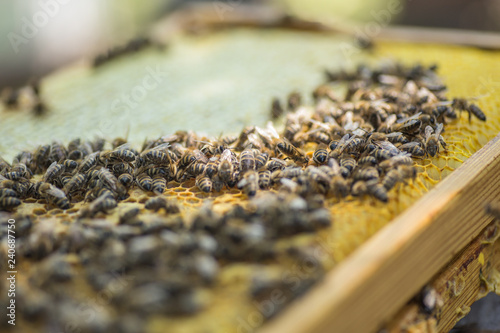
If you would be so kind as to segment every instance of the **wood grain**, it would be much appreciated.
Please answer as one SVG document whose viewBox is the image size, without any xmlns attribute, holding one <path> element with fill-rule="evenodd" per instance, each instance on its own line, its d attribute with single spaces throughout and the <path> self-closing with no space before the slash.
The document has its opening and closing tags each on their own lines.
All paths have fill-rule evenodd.
<svg viewBox="0 0 500 333">
<path fill-rule="evenodd" d="M 432 280 L 429 284 L 438 294 L 442 305 L 430 315 L 423 313 L 416 301 L 412 301 L 401 309 L 384 328 L 388 333 L 407 332 L 447 332 L 453 328 L 475 301 L 487 295 L 487 293 L 495 291 L 495 285 L 499 283 L 497 275 L 500 270 L 500 221 L 492 221 L 481 233 L 440 272 Z"/>
<path fill-rule="evenodd" d="M 484 229 L 491 220 L 484 212 L 485 199 L 500 198 L 500 134 L 470 158 L 466 162 L 419 201 L 379 232 L 331 272 L 327 276 L 323 282 L 281 315 L 263 327 L 262 332 L 374 332 L 389 319 L 428 281 Z"/>
</svg>

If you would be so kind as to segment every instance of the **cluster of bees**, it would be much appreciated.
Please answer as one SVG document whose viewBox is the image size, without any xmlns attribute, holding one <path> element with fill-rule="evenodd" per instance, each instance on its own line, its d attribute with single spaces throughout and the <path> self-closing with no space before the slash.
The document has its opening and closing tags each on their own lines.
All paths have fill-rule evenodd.
<svg viewBox="0 0 500 333">
<path fill-rule="evenodd" d="M 446 88 L 437 77 L 435 66 L 427 67 L 420 65 L 407 68 L 393 62 L 374 71 L 362 65 L 352 72 L 327 73 L 328 83 L 320 86 L 313 91 L 314 103 L 313 107 L 301 105 L 301 96 L 295 92 L 289 96 L 284 131 L 280 134 L 270 122 L 265 128 L 250 126 L 243 129 L 239 136 L 222 136 L 216 139 L 201 137 L 192 132 L 181 131 L 153 140 L 146 140 L 139 152 L 123 139 L 115 139 L 111 144 L 111 149 L 105 149 L 106 142 L 102 139 L 91 141 L 72 140 L 66 147 L 58 142 L 38 147 L 34 152 L 24 151 L 17 155 L 12 165 L 3 160 L 0 165 L 0 209 L 10 209 L 20 204 L 23 198 L 45 199 L 48 203 L 66 210 L 72 203 L 84 200 L 91 203 L 80 214 L 89 217 L 113 209 L 119 201 L 127 198 L 129 189 L 134 185 L 145 191 L 161 195 L 170 181 L 184 183 L 192 179 L 202 192 L 220 192 L 225 188 L 239 187 L 248 197 L 254 197 L 259 190 L 277 188 L 306 197 L 316 194 L 339 197 L 368 195 L 386 203 L 388 199 L 387 193 L 398 183 L 413 179 L 416 175 L 413 158 L 435 157 L 442 150 L 446 151 L 446 143 L 441 135 L 446 124 L 458 118 L 457 112 L 465 111 L 483 121 L 487 119 L 479 107 L 465 99 L 448 100 L 444 94 Z M 285 113 L 276 99 L 272 106 L 272 116 L 276 117 Z M 341 97 L 334 87 L 347 82 L 345 96 Z M 32 174 L 43 173 L 42 180 L 31 181 Z"/>
<path fill-rule="evenodd" d="M 392 63 L 375 70 L 360 66 L 352 72 L 327 72 L 327 82 L 313 91 L 313 106 L 303 104 L 301 95 L 295 92 L 288 97 L 285 110 L 277 98 L 272 102 L 271 117 L 284 119 L 284 129 L 280 132 L 269 122 L 266 127 L 247 126 L 236 136 L 225 135 L 214 139 L 183 131 L 144 142 L 139 150 L 121 138 L 108 142 L 103 139 L 87 140 L 75 139 L 66 145 L 56 142 L 18 153 L 11 164 L 0 158 L 0 210 L 9 211 L 1 220 L 16 217 L 16 248 L 19 256 L 36 261 L 26 285 L 18 288 L 19 311 L 24 318 L 45 320 L 53 330 L 63 330 L 70 322 L 83 332 L 143 332 L 149 315 L 191 315 L 206 306 L 205 291 L 212 286 L 222 265 L 233 262 L 264 263 L 287 255 L 294 261 L 312 257 L 305 248 L 291 246 L 285 249 L 277 246 L 277 239 L 317 231 L 331 224 L 330 211 L 324 207 L 324 199 L 369 196 L 384 202 L 388 202 L 388 192 L 398 184 L 416 178 L 414 160 L 436 156 L 447 147 L 442 135 L 447 124 L 456 120 L 463 111 L 485 122 L 484 113 L 474 104 L 465 99 L 448 100 L 444 94 L 446 88 L 436 75 L 436 68 L 417 65 L 409 68 Z M 249 199 L 244 206 L 234 205 L 223 214 L 216 212 L 208 201 L 187 221 L 178 204 L 162 195 L 170 182 L 197 187 L 202 193 L 222 193 L 231 188 L 239 188 Z M 317 262 L 311 274 L 290 285 L 280 277 L 262 274 L 253 279 L 247 296 L 257 302 L 269 299 L 274 291 L 281 290 L 287 301 L 265 316 L 270 317 L 321 278 L 323 270 Z M 44 218 L 33 224 L 34 217 L 11 214 L 23 201 L 44 203 L 49 207 L 66 210 L 79 202 L 84 202 L 74 222 L 65 226 L 64 233 L 56 225 L 58 219 Z M 113 308 L 101 311 L 90 321 L 79 315 L 81 301 L 71 291 L 71 283 L 81 275 L 96 293 L 108 291 L 106 304 Z M 138 207 L 120 210 L 118 224 L 106 219 L 106 215 L 116 209 L 119 202 L 126 199 L 134 187 L 150 194 L 143 208 L 152 211 L 153 219 L 144 219 L 143 209 Z M 0 266 L 7 262 L 6 228 L 1 228 Z M 490 206 L 489 211 L 498 213 L 498 207 Z M 3 294 L 0 304 L 9 300 Z"/>
<path fill-rule="evenodd" d="M 62 227 L 55 218 L 40 219 L 37 223 L 32 216 L 0 212 L 1 221 L 16 218 L 16 253 L 20 262 L 30 260 L 31 269 L 22 273 L 27 277 L 17 286 L 16 301 L 19 315 L 25 320 L 32 322 L 43 322 L 54 330 L 62 330 L 70 324 L 81 332 L 144 332 L 148 317 L 153 315 L 174 316 L 194 314 L 206 307 L 209 302 L 204 295 L 214 285 L 222 264 L 251 261 L 258 266 L 278 257 L 301 258 L 310 256 L 305 250 L 293 246 L 283 249 L 276 246 L 276 239 L 311 231 L 330 225 L 330 214 L 316 198 L 305 199 L 297 195 L 278 195 L 269 193 L 251 201 L 251 207 L 236 205 L 224 213 L 216 213 L 208 202 L 187 221 L 175 206 L 169 205 L 163 197 L 152 197 L 144 206 L 159 213 L 147 219 L 138 206 L 120 211 L 118 224 L 106 218 L 80 218 Z M 260 275 L 252 281 L 247 296 L 257 301 L 278 287 L 285 293 L 280 308 L 302 293 L 323 276 L 323 270 L 317 262 L 300 281 L 282 281 L 274 276 Z M 82 301 L 72 289 L 75 283 L 83 278 L 97 295 L 106 295 L 106 300 L 99 299 L 99 313 L 90 321 L 78 311 Z M 6 241 L 7 228 L 0 228 L 0 267 L 7 262 L 9 248 Z M 0 296 L 0 304 L 9 303 L 6 292 Z M 87 296 L 86 300 L 92 306 L 94 299 Z"/>
<path fill-rule="evenodd" d="M 24 108 L 30 109 L 35 116 L 39 116 L 43 115 L 47 111 L 47 107 L 44 102 L 41 96 L 40 91 L 40 84 L 39 80 L 31 80 L 27 85 L 19 88 L 8 87 L 4 88 L 0 94 L 0 100 L 4 105 L 7 110 L 15 109 Z"/>
<path fill-rule="evenodd" d="M 164 46 L 154 42 L 150 38 L 146 37 L 139 37 L 129 41 L 129 42 L 122 46 L 117 46 L 103 53 L 98 55 L 94 58 L 91 65 L 95 68 L 105 64 L 110 61 L 128 54 L 134 53 L 142 50 L 150 46 L 155 45 L 161 48 Z"/>
</svg>

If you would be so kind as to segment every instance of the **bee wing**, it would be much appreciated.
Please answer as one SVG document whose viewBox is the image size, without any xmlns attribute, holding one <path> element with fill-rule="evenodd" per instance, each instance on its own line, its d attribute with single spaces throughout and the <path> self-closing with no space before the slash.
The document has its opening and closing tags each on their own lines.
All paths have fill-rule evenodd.
<svg viewBox="0 0 500 333">
<path fill-rule="evenodd" d="M 282 185 L 292 190 L 293 191 L 297 188 L 298 184 L 294 181 L 290 179 L 286 178 L 282 178 L 280 181 Z"/>
<path fill-rule="evenodd" d="M 390 158 L 391 162 L 395 163 L 407 157 L 411 157 L 411 153 L 401 151 L 398 155 L 396 155 Z"/>
<path fill-rule="evenodd" d="M 439 138 L 441 133 L 443 129 L 443 125 L 442 123 L 438 123 L 435 130 L 435 134 L 436 138 Z"/>
<path fill-rule="evenodd" d="M 243 178 L 237 183 L 237 187 L 240 188 L 242 188 L 248 184 L 249 182 L 247 178 Z"/>
<path fill-rule="evenodd" d="M 258 148 L 261 148 L 264 144 L 260 138 L 256 134 L 252 133 L 248 135 L 248 141 L 254 146 Z"/>
<path fill-rule="evenodd" d="M 401 133 L 403 132 L 392 132 L 388 134 L 386 134 L 386 138 L 396 137 L 403 134 Z"/>
<path fill-rule="evenodd" d="M 200 161 L 206 164 L 208 161 L 208 159 L 205 154 L 203 154 L 200 150 L 196 149 L 193 152 L 195 157 L 197 161 Z"/>
<path fill-rule="evenodd" d="M 316 146 L 316 150 L 323 149 L 327 150 L 325 149 L 327 149 L 327 145 L 324 143 L 319 143 L 317 147 Z"/>
<path fill-rule="evenodd" d="M 430 125 L 427 125 L 425 129 L 425 136 L 426 140 L 433 134 L 434 130 Z"/>
<path fill-rule="evenodd" d="M 420 146 L 419 147 L 422 145 L 418 142 L 408 142 L 410 143 L 403 144 L 400 148 L 404 149 L 405 148 L 412 148 L 416 146 Z"/>
<path fill-rule="evenodd" d="M 391 115 L 387 117 L 386 122 L 386 126 L 389 127 L 393 125 L 396 121 L 397 120 L 397 116 L 395 114 L 391 114 Z"/>
<path fill-rule="evenodd" d="M 171 147 L 170 143 L 166 142 L 168 143 L 164 143 L 159 145 L 152 148 L 150 149 L 153 150 L 166 150 Z"/>
<path fill-rule="evenodd" d="M 331 157 L 328 161 L 328 166 L 332 169 L 334 173 L 338 174 L 340 171 L 340 165 L 338 163 L 336 159 L 332 158 Z"/>
<path fill-rule="evenodd" d="M 341 147 L 345 145 L 348 141 L 350 136 L 349 134 L 345 134 L 340 140 L 338 143 L 337 147 Z"/>
<path fill-rule="evenodd" d="M 271 121 L 270 120 L 267 124 L 266 129 L 267 127 L 267 131 L 271 137 L 276 138 L 274 139 L 278 139 L 280 138 L 280 134 L 279 136 L 278 132 Z"/>
<path fill-rule="evenodd" d="M 131 147 L 130 143 L 125 143 L 121 145 L 116 147 L 114 150 L 114 151 L 127 150 L 131 148 Z"/>
<path fill-rule="evenodd" d="M 47 181 L 48 175 L 50 175 L 56 167 L 58 164 L 57 160 L 56 162 L 55 160 L 54 162 L 50 164 L 50 165 L 47 169 L 42 179 L 45 183 Z"/>
<path fill-rule="evenodd" d="M 397 123 L 401 123 L 414 119 L 418 119 L 419 117 L 422 113 L 423 112 L 419 112 L 415 114 L 410 117 L 404 118 L 397 120 Z"/>
<path fill-rule="evenodd" d="M 49 189 L 48 190 L 47 189 L 45 193 L 56 198 L 62 198 L 66 197 L 65 193 L 60 189 L 54 186 L 50 185 Z"/>
<path fill-rule="evenodd" d="M 399 154 L 400 152 L 400 150 L 390 142 L 386 140 L 382 141 L 374 141 L 374 144 L 382 149 L 386 150 L 390 152 L 395 155 Z"/>
<path fill-rule="evenodd" d="M 286 162 L 280 159 L 276 158 L 272 157 L 274 158 L 270 158 L 273 160 L 283 165 L 286 165 Z"/>
<path fill-rule="evenodd" d="M 222 152 L 221 159 L 220 157 L 221 162 L 226 161 L 231 162 L 232 160 L 232 153 L 230 149 L 226 149 Z"/>
<path fill-rule="evenodd" d="M 322 122 L 320 122 L 314 119 L 310 119 L 311 123 L 312 123 L 318 127 L 314 130 L 325 130 L 329 132 L 330 130 L 330 126 L 332 125 L 328 125 Z M 331 117 L 330 121 L 332 121 L 336 123 L 334 119 L 334 118 Z"/>
</svg>

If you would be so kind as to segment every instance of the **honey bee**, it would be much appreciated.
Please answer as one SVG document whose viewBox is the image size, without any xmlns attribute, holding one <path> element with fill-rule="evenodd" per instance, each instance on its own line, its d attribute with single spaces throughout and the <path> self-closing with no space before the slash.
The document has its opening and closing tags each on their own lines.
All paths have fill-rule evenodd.
<svg viewBox="0 0 500 333">
<path fill-rule="evenodd" d="M 217 173 L 218 169 L 219 162 L 219 158 L 218 156 L 214 156 L 212 157 L 211 157 L 206 165 L 205 170 L 206 175 L 212 179 Z"/>
<path fill-rule="evenodd" d="M 10 188 L 0 188 L 0 197 L 16 197 L 18 196 L 17 192 Z"/>
<path fill-rule="evenodd" d="M 198 160 L 204 163 L 208 162 L 208 160 L 204 154 L 200 151 L 197 149 L 193 150 L 190 150 L 186 151 L 179 161 L 177 167 L 181 169 L 185 168 L 191 164 Z"/>
<path fill-rule="evenodd" d="M 276 158 L 272 158 L 267 162 L 266 167 L 269 171 L 273 172 L 277 170 L 281 170 L 285 168 L 287 165 L 288 164 L 284 161 Z"/>
<path fill-rule="evenodd" d="M 452 107 L 459 110 L 460 111 L 464 111 L 468 112 L 469 118 L 469 123 L 471 120 L 471 115 L 473 115 L 477 118 L 482 121 L 486 121 L 486 117 L 484 113 L 476 104 L 470 103 L 469 103 L 467 99 L 463 98 L 454 98 L 452 101 Z"/>
<path fill-rule="evenodd" d="M 382 184 L 385 188 L 388 191 L 392 189 L 396 184 L 402 180 L 400 173 L 397 169 L 392 169 L 387 172 L 387 173 L 382 180 Z"/>
<path fill-rule="evenodd" d="M 386 137 L 388 141 L 394 144 L 399 143 L 404 144 L 409 142 L 407 138 L 400 132 L 394 132 L 386 134 Z"/>
<path fill-rule="evenodd" d="M 306 133 L 307 139 L 307 141 L 327 144 L 331 142 L 331 139 L 329 134 L 324 132 L 322 129 L 318 128 L 318 129 L 310 131 L 311 132 Z"/>
<path fill-rule="evenodd" d="M 486 212 L 491 215 L 495 217 L 496 219 L 500 219 L 500 206 L 499 202 L 490 202 L 486 207 Z"/>
<path fill-rule="evenodd" d="M 326 172 L 321 169 L 317 167 L 312 166 L 308 166 L 305 170 L 304 175 L 308 178 L 305 178 L 306 183 L 311 183 L 314 185 L 316 192 L 321 192 L 319 193 L 325 194 L 329 190 L 330 186 L 330 178 Z M 299 178 L 299 184 L 301 184 L 300 177 Z"/>
<path fill-rule="evenodd" d="M 270 171 L 266 169 L 262 169 L 258 171 L 259 180 L 258 178 L 259 189 L 268 189 L 271 183 L 271 171 Z"/>
<path fill-rule="evenodd" d="M 213 190 L 216 192 L 221 192 L 224 186 L 224 181 L 220 178 L 218 174 L 213 174 L 215 175 L 211 178 L 212 182 Z"/>
<path fill-rule="evenodd" d="M 443 128 L 443 124 L 439 123 L 436 127 L 435 132 L 434 130 L 431 126 L 427 126 L 425 129 L 425 141 L 426 153 L 432 157 L 433 157 L 439 152 L 440 142 L 440 135 Z"/>
<path fill-rule="evenodd" d="M 61 161 L 65 159 L 66 159 L 68 153 L 66 149 L 61 143 L 57 142 L 53 142 L 50 149 L 50 155 L 49 157 L 50 161 Z"/>
<path fill-rule="evenodd" d="M 203 163 L 196 161 L 189 166 L 188 166 L 187 170 L 190 175 L 197 176 L 205 172 L 206 168 L 207 165 Z"/>
<path fill-rule="evenodd" d="M 417 174 L 417 170 L 414 166 L 406 165 L 399 165 L 397 168 L 400 174 L 403 179 L 415 179 Z"/>
<path fill-rule="evenodd" d="M 140 188 L 145 191 L 151 191 L 152 187 L 152 180 L 150 176 L 149 177 L 146 173 L 142 173 L 136 176 L 136 182 L 139 187 Z"/>
<path fill-rule="evenodd" d="M 67 195 L 82 188 L 87 180 L 87 176 L 82 173 L 78 173 L 71 177 L 71 179 L 64 185 L 63 192 Z"/>
<path fill-rule="evenodd" d="M 200 175 L 196 177 L 196 186 L 202 191 L 206 193 L 208 193 L 212 191 L 212 182 L 210 178 L 205 174 L 200 174 Z"/>
<path fill-rule="evenodd" d="M 378 165 L 381 169 L 386 171 L 396 167 L 400 165 L 413 165 L 413 159 L 411 158 L 411 154 L 407 153 L 402 153 L 395 156 L 389 158 L 379 163 L 379 165 Z"/>
<path fill-rule="evenodd" d="M 413 134 L 417 132 L 420 128 L 422 124 L 422 120 L 418 119 L 419 114 L 418 114 L 408 118 L 402 119 L 392 126 L 391 131 L 392 132 L 401 132 L 409 134 Z"/>
<path fill-rule="evenodd" d="M 330 151 L 329 156 L 333 158 L 337 158 L 343 153 L 354 153 L 360 150 L 363 145 L 364 145 L 365 141 L 363 138 L 357 137 L 354 134 L 351 138 L 349 134 L 345 134 L 338 143 L 334 150 Z M 332 143 L 330 143 L 330 147 L 332 147 Z"/>
<path fill-rule="evenodd" d="M 347 181 L 341 174 L 341 167 L 335 159 L 328 159 L 328 165 L 323 166 L 319 167 L 331 178 L 330 191 L 334 196 L 341 197 L 346 197 L 349 193 L 349 189 L 350 187 Z"/>
<path fill-rule="evenodd" d="M 69 209 L 71 206 L 69 201 L 64 192 L 56 187 L 48 183 L 42 183 L 39 188 L 39 192 L 45 197 L 47 201 L 52 203 L 58 207 L 62 209 Z"/>
<path fill-rule="evenodd" d="M 368 155 L 363 157 L 362 157 L 358 160 L 357 164 L 362 166 L 365 165 L 369 165 L 373 166 L 377 164 L 378 162 L 377 158 L 373 157 L 375 156 Z"/>
<path fill-rule="evenodd" d="M 234 159 L 233 152 L 229 149 L 225 149 L 227 150 L 224 150 L 221 156 L 220 161 L 218 168 L 218 174 L 223 181 L 227 183 L 227 182 L 231 180 L 231 177 L 234 171 L 234 167 L 233 164 Z"/>
<path fill-rule="evenodd" d="M 369 181 L 367 180 L 378 179 L 379 177 L 379 173 L 376 167 L 365 167 L 357 169 L 353 176 L 353 177 L 355 181 L 360 180 Z"/>
<path fill-rule="evenodd" d="M 20 173 L 22 178 L 30 179 L 33 175 L 33 173 L 30 168 L 27 167 L 25 163 L 19 162 L 17 163 L 15 163 L 12 167 L 12 171 L 14 171 Z"/>
<path fill-rule="evenodd" d="M 114 174 L 109 171 L 109 170 L 105 168 L 101 168 L 98 172 L 98 177 L 102 182 L 103 184 L 114 192 L 118 192 L 118 181 Z"/>
<path fill-rule="evenodd" d="M 287 139 L 283 138 L 284 139 L 277 144 L 277 148 L 284 154 L 290 158 L 297 163 L 302 164 L 307 164 L 309 161 L 309 159 L 303 151 L 296 147 L 291 144 Z"/>
<path fill-rule="evenodd" d="M 423 157 L 427 154 L 426 153 L 424 149 L 423 150 L 420 143 L 418 142 L 410 142 L 408 143 L 400 146 L 400 148 L 401 150 L 409 153 L 414 157 Z"/>
<path fill-rule="evenodd" d="M 356 160 L 354 158 L 347 156 L 345 156 L 340 159 L 340 166 L 345 168 L 349 170 L 349 172 L 352 172 L 356 166 L 357 164 Z"/>
<path fill-rule="evenodd" d="M 64 165 L 54 161 L 49 167 L 46 171 L 42 179 L 45 182 L 51 183 L 54 179 L 58 177 L 63 173 L 65 169 Z"/>
<path fill-rule="evenodd" d="M 369 184 L 368 189 L 369 193 L 375 198 L 380 201 L 387 203 L 388 201 L 388 194 L 386 189 L 382 184 L 378 183 L 367 183 Z"/>
<path fill-rule="evenodd" d="M 164 193 L 167 183 L 166 179 L 162 176 L 161 175 L 157 175 L 153 177 L 152 182 L 152 190 L 155 194 L 159 195 Z"/>
<path fill-rule="evenodd" d="M 288 95 L 287 102 L 288 109 L 291 111 L 295 111 L 301 104 L 302 103 L 302 99 L 300 93 L 296 92 L 293 92 Z"/>
<path fill-rule="evenodd" d="M 51 153 L 51 146 L 49 145 L 42 145 L 44 146 L 39 146 L 35 152 L 34 156 L 33 158 L 37 167 L 37 169 L 44 170 L 49 165 L 50 165 L 49 161 L 49 157 Z"/>
<path fill-rule="evenodd" d="M 254 197 L 259 187 L 259 177 L 258 173 L 254 170 L 248 170 L 243 176 L 243 177 L 237 184 L 238 188 L 243 189 L 243 192 L 249 197 Z"/>
<path fill-rule="evenodd" d="M 136 219 L 140 212 L 140 210 L 138 207 L 134 207 L 134 208 L 129 209 L 120 215 L 119 220 L 119 224 L 131 224 L 129 225 L 135 224 L 137 223 L 137 219 Z"/>
<path fill-rule="evenodd" d="M 10 171 L 12 172 L 5 172 L 3 176 L 7 179 L 14 181 L 17 181 L 21 179 L 22 178 L 22 174 L 20 172 L 14 171 Z"/>
<path fill-rule="evenodd" d="M 127 189 L 130 188 L 133 182 L 134 177 L 130 174 L 128 173 L 124 173 L 119 176 L 118 177 L 118 182 L 122 185 Z"/>
<path fill-rule="evenodd" d="M 253 151 L 249 148 L 248 147 L 240 153 L 240 159 L 239 168 L 242 173 L 248 170 L 254 170 L 255 168 L 255 159 Z"/>
<path fill-rule="evenodd" d="M 368 194 L 368 187 L 366 182 L 364 181 L 356 181 L 352 186 L 351 191 L 351 195 L 356 197 L 361 196 Z"/>
<path fill-rule="evenodd" d="M 320 144 L 319 144 L 313 154 L 313 161 L 317 164 L 319 165 L 324 164 L 327 162 L 328 156 L 327 146 L 323 143 L 322 143 Z"/>
<path fill-rule="evenodd" d="M 271 117 L 272 119 L 276 119 L 282 116 L 284 112 L 284 111 L 278 98 L 273 98 L 272 102 L 271 111 Z"/>
<path fill-rule="evenodd" d="M 9 211 L 18 206 L 22 204 L 21 200 L 16 197 L 12 196 L 1 196 L 0 199 L 0 210 L 5 211 Z"/>
<path fill-rule="evenodd" d="M 255 132 L 255 127 L 253 126 L 248 126 L 243 129 L 240 134 L 237 141 L 236 140 L 235 146 L 238 151 L 242 150 L 246 147 L 249 135 Z"/>
<path fill-rule="evenodd" d="M 105 165 L 106 164 L 110 163 L 125 162 L 130 162 L 128 163 L 135 161 L 136 157 L 136 154 L 131 150 L 125 148 L 125 147 L 121 148 L 119 148 L 123 146 L 118 146 L 115 150 L 108 152 L 104 152 L 100 153 L 100 157 L 101 159 L 106 161 Z"/>
<path fill-rule="evenodd" d="M 280 177 L 283 178 L 287 178 L 291 179 L 299 176 L 303 173 L 303 169 L 300 167 L 287 167 L 285 168 L 279 172 Z"/>
<path fill-rule="evenodd" d="M 316 101 L 322 98 L 326 98 L 334 102 L 340 101 L 334 90 L 331 86 L 327 85 L 319 85 L 313 92 L 313 97 Z"/>
<path fill-rule="evenodd" d="M 140 154 L 140 158 L 144 161 L 144 164 L 152 163 L 156 165 L 168 165 L 172 164 L 172 156 L 166 151 L 162 151 L 167 148 L 170 144 L 166 143 L 143 152 Z M 186 160 L 183 160 L 182 163 L 186 163 L 187 159 L 189 159 L 192 162 L 185 164 L 187 165 L 181 164 L 185 167 L 195 160 L 195 155 L 188 155 L 190 157 L 186 156 Z M 193 160 L 191 160 L 191 156 L 192 156 Z"/>
<path fill-rule="evenodd" d="M 98 158 L 99 152 L 95 152 L 88 155 L 83 159 L 79 166 L 77 170 L 77 172 L 85 173 L 95 166 L 96 166 L 99 160 Z"/>
<path fill-rule="evenodd" d="M 258 170 L 259 170 L 264 167 L 268 163 L 269 159 L 269 154 L 265 152 L 261 153 L 259 153 L 255 154 L 255 169 Z"/>
<path fill-rule="evenodd" d="M 69 159 L 67 159 L 62 162 L 64 163 L 62 163 L 66 172 L 71 172 L 77 168 L 78 167 L 78 163 L 76 161 Z"/>
<path fill-rule="evenodd" d="M 283 135 L 286 139 L 291 140 L 300 132 L 301 128 L 302 128 L 300 124 L 295 122 L 287 122 L 286 127 L 285 125 L 284 135 Z"/>
<path fill-rule="evenodd" d="M 164 197 L 158 196 L 160 197 L 156 197 L 148 199 L 145 203 L 145 208 L 149 210 L 152 210 L 156 212 L 163 208 L 164 209 L 166 209 L 167 205 L 167 201 Z"/>
<path fill-rule="evenodd" d="M 117 203 L 114 198 L 107 195 L 103 195 L 96 197 L 98 198 L 91 202 L 89 206 L 82 208 L 80 212 L 80 218 L 91 218 L 100 212 L 105 213 L 117 207 Z"/>
</svg>

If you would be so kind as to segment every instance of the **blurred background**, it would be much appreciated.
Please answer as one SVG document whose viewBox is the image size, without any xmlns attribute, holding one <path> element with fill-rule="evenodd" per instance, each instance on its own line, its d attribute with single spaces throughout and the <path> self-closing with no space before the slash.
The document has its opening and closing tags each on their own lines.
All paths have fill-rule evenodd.
<svg viewBox="0 0 500 333">
<path fill-rule="evenodd" d="M 147 1 L 131 0 L 26 0 L 20 1 L 2 0 L 0 4 L 0 81 L 0 88 L 7 86 L 19 86 L 27 82 L 30 77 L 41 76 L 63 65 L 83 58 L 87 58 L 114 45 L 122 44 L 128 40 L 144 33 L 151 24 L 174 10 L 199 1 L 187 0 L 151 0 Z M 214 6 L 214 10 L 230 11 L 243 3 L 256 3 L 276 6 L 293 15 L 306 19 L 333 24 L 349 25 L 377 20 L 377 14 L 391 6 L 399 6 L 398 14 L 390 17 L 388 24 L 500 32 L 500 0 L 444 0 L 440 1 L 426 0 L 355 0 L 345 1 L 313 0 L 309 1 L 295 0 L 254 1 L 246 0 L 210 0 L 201 2 Z"/>
</svg>

